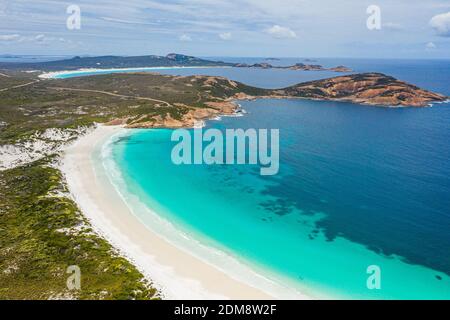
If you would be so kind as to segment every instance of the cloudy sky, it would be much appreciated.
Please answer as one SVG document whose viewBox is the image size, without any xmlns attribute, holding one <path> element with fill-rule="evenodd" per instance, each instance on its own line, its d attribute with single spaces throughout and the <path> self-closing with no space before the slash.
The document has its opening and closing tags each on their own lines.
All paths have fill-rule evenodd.
<svg viewBox="0 0 450 320">
<path fill-rule="evenodd" d="M 236 0 L 84 0 L 62 1 L 40 0 L 0 0 L 0 54 L 96 55 L 107 54 L 139 55 L 144 54 L 164 54 L 176 52 L 200 56 L 240 56 L 317 57 L 371 57 L 394 58 L 450 58 L 450 0 Z M 68 9 L 72 5 L 77 5 L 81 11 L 81 28 L 72 30 L 67 27 Z M 366 9 L 374 4 L 380 8 L 380 29 L 369 30 L 367 23 L 369 16 Z"/>
</svg>

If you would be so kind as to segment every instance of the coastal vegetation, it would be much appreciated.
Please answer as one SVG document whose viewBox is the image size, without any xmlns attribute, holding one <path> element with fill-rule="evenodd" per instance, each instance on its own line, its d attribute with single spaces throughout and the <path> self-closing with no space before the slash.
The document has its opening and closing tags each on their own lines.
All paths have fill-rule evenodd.
<svg viewBox="0 0 450 320">
<path fill-rule="evenodd" d="M 14 81 L 6 77 L 0 77 L 0 87 L 6 89 L 0 92 L 0 119 L 3 124 L 0 128 L 0 144 L 14 143 L 30 137 L 37 131 L 42 131 L 48 128 L 75 128 L 95 123 L 103 123 L 120 119 L 126 124 L 138 126 L 143 123 L 162 123 L 166 120 L 171 121 L 177 126 L 190 125 L 196 118 L 206 118 L 214 113 L 226 112 L 231 113 L 235 107 L 226 100 L 241 92 L 256 96 L 266 94 L 266 90 L 250 87 L 224 78 L 203 76 L 177 77 L 146 73 L 135 74 L 125 74 L 103 75 L 62 80 L 40 80 L 30 75 L 26 78 Z M 189 113 L 184 122 L 180 120 Z M 204 112 L 194 112 L 201 108 Z"/>
<path fill-rule="evenodd" d="M 0 299 L 151 299 L 158 298 L 157 291 L 143 277 L 130 262 L 118 255 L 107 241 L 96 235 L 73 201 L 67 195 L 68 191 L 60 172 L 51 165 L 55 158 L 49 157 L 26 165 L 0 172 Z M 81 273 L 81 290 L 69 290 L 66 284 L 68 277 L 67 268 L 73 265 L 79 266 Z"/>
</svg>

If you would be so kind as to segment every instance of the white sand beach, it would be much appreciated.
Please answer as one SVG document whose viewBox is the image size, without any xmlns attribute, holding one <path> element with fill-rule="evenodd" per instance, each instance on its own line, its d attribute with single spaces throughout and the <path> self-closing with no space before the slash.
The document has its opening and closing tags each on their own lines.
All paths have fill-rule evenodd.
<svg viewBox="0 0 450 320">
<path fill-rule="evenodd" d="M 75 73 L 78 76 L 83 73 L 117 73 L 122 73 L 145 72 L 157 72 L 161 70 L 191 69 L 219 68 L 232 68 L 227 66 L 168 66 L 164 67 L 146 67 L 124 68 L 82 68 L 74 70 L 66 70 L 51 72 L 44 72 L 37 76 L 41 79 L 56 79 L 62 76 L 67 76 Z"/>
<path fill-rule="evenodd" d="M 142 224 L 124 202 L 104 172 L 97 172 L 93 163 L 92 155 L 96 147 L 105 142 L 108 138 L 124 129 L 110 126 L 100 126 L 88 134 L 83 136 L 66 150 L 62 162 L 61 169 L 66 178 L 71 194 L 96 231 L 104 237 L 125 256 L 130 259 L 145 276 L 153 282 L 155 286 L 161 290 L 164 298 L 171 299 L 261 299 L 284 298 L 307 298 L 304 296 L 286 291 L 269 281 L 256 281 L 257 285 L 251 285 L 247 282 L 238 280 L 234 277 L 214 266 L 177 247 Z"/>
</svg>

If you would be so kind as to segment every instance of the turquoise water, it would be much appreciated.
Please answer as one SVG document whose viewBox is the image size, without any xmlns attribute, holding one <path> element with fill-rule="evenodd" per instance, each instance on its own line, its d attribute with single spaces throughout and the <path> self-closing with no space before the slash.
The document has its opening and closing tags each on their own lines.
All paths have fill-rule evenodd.
<svg viewBox="0 0 450 320">
<path fill-rule="evenodd" d="M 114 163 L 120 168 L 122 179 L 116 181 L 123 192 L 145 204 L 189 237 L 224 252 L 268 277 L 316 298 L 450 299 L 450 143 L 450 104 L 438 104 L 430 108 L 409 108 L 395 109 L 371 107 L 325 101 L 289 100 L 257 100 L 240 104 L 249 113 L 242 117 L 225 117 L 220 121 L 209 121 L 206 126 L 223 130 L 230 128 L 280 128 L 280 171 L 278 175 L 267 177 L 259 176 L 259 166 L 233 165 L 173 165 L 170 156 L 175 143 L 170 140 L 172 130 L 133 130 L 126 136 L 114 139 L 111 145 Z M 450 63 L 446 61 L 352 61 L 354 70 L 384 72 L 450 96 Z M 254 78 L 254 70 L 232 68 L 205 72 L 232 73 L 232 78 L 256 85 L 275 87 L 296 81 L 306 73 L 287 73 L 283 81 L 271 71 L 259 71 L 259 78 Z M 377 265 L 381 271 L 381 290 L 367 289 L 367 267 Z M 148 225 L 153 223 L 143 210 L 137 210 L 136 214 Z M 196 70 L 169 70 L 175 73 L 192 73 Z"/>
<path fill-rule="evenodd" d="M 443 149 L 441 174 L 429 169 L 421 171 L 418 166 L 432 164 L 433 160 L 418 162 L 410 160 L 406 145 L 403 150 L 396 150 L 399 137 L 391 145 L 376 137 L 379 130 L 401 125 L 414 132 L 423 117 L 441 118 L 437 127 L 444 126 L 449 137 L 450 109 L 444 107 L 418 110 L 411 109 L 399 110 L 354 106 L 350 104 L 295 100 L 278 101 L 267 100 L 242 103 L 249 115 L 238 118 L 226 118 L 218 122 L 211 121 L 208 125 L 222 130 L 226 128 L 271 127 L 281 123 L 281 167 L 279 176 L 261 177 L 257 166 L 217 166 L 195 165 L 177 166 L 171 163 L 170 154 L 174 143 L 170 142 L 171 130 L 136 131 L 114 143 L 114 160 L 120 165 L 128 193 L 138 196 L 141 201 L 183 230 L 191 237 L 220 249 L 248 264 L 287 276 L 290 280 L 289 284 L 314 297 L 409 299 L 424 298 L 450 299 L 450 287 L 448 249 L 450 244 L 448 232 L 450 217 L 448 213 L 449 169 L 444 158 L 450 154 L 448 147 Z M 367 269 L 371 264 L 381 267 L 381 290 L 369 290 L 366 285 Z M 390 156 L 401 161 L 397 169 Z M 436 183 L 426 181 L 436 175 Z M 412 169 L 404 165 L 411 161 Z"/>
<path fill-rule="evenodd" d="M 142 67 L 144 68 L 138 67 L 140 68 L 130 68 L 92 69 L 80 70 L 70 71 L 66 71 L 62 73 L 56 73 L 50 78 L 59 79 L 65 79 L 77 77 L 93 76 L 94 75 L 125 73 L 143 72 L 147 72 L 170 73 L 171 71 L 178 70 L 181 74 L 185 70 L 190 70 L 194 74 L 199 74 L 204 69 L 212 70 L 217 69 L 222 69 L 225 67 L 212 67 L 208 68 L 200 67 Z"/>
</svg>

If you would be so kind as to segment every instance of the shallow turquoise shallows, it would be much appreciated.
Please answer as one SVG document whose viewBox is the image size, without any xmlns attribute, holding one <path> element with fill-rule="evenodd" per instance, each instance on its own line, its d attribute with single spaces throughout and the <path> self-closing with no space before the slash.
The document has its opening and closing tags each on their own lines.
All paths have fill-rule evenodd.
<svg viewBox="0 0 450 320">
<path fill-rule="evenodd" d="M 233 165 L 174 165 L 171 160 L 171 151 L 176 142 L 171 142 L 171 130 L 135 130 L 124 136 L 114 138 L 110 144 L 114 162 L 121 172 L 121 178 L 115 181 L 124 194 L 138 199 L 189 237 L 228 254 L 268 277 L 317 298 L 450 299 L 450 262 L 448 257 L 450 217 L 449 213 L 450 169 L 447 159 L 450 154 L 450 108 L 447 104 L 425 109 L 390 109 L 359 106 L 354 104 L 297 100 L 259 100 L 241 103 L 248 114 L 243 117 L 224 118 L 220 121 L 210 121 L 205 129 L 212 127 L 222 130 L 229 128 L 280 128 L 281 167 L 279 175 L 268 177 L 259 176 L 259 166 Z M 368 289 L 368 266 L 378 266 L 381 271 L 381 289 Z M 143 222 L 152 224 L 143 211 L 135 210 Z"/>
<path fill-rule="evenodd" d="M 235 273 L 218 252 L 234 258 L 272 280 L 316 298 L 450 299 L 450 104 L 437 104 L 430 108 L 381 108 L 325 101 L 289 100 L 258 100 L 240 103 L 249 113 L 242 117 L 225 117 L 220 121 L 209 121 L 206 128 L 280 128 L 280 173 L 271 177 L 259 176 L 259 166 L 231 165 L 174 165 L 171 160 L 171 130 L 130 130 L 126 135 L 113 137 L 104 147 L 103 162 L 115 184 L 141 221 L 173 242 L 203 257 L 205 247 L 219 249 L 203 258 L 220 261 L 218 266 Z M 428 89 L 450 95 L 450 61 L 374 60 L 321 60 L 322 64 L 329 66 L 344 64 L 359 72 L 366 71 L 383 72 Z M 280 87 L 301 81 L 328 76 L 328 74 L 235 68 L 203 69 L 201 73 L 226 76 L 253 85 L 265 87 Z M 367 268 L 377 265 L 381 272 L 381 289 L 369 289 Z M 199 70 L 166 70 L 164 73 L 193 74 Z M 169 221 L 181 236 L 174 237 L 174 230 L 165 226 L 164 221 Z M 296 61 L 281 61 L 286 65 Z"/>
</svg>

